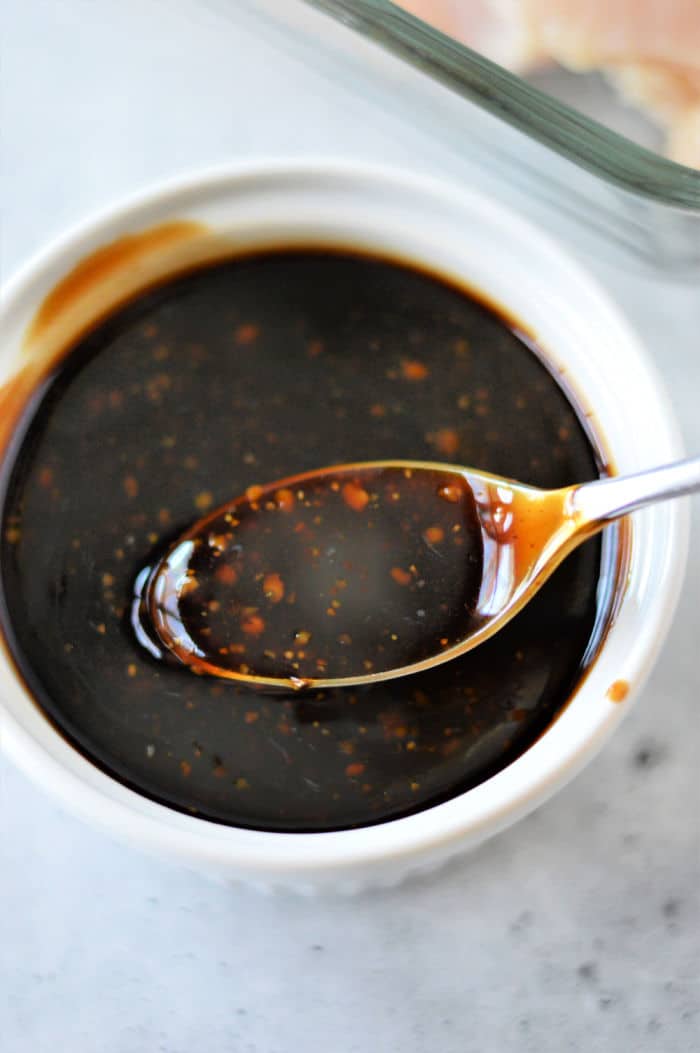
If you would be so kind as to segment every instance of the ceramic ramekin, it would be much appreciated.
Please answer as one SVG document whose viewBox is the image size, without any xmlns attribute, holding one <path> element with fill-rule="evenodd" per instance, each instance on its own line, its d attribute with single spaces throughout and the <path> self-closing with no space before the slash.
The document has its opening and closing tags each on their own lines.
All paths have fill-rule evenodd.
<svg viewBox="0 0 700 1053">
<path fill-rule="evenodd" d="M 105 309 L 153 277 L 198 258 L 274 245 L 352 246 L 415 261 L 473 287 L 505 307 L 535 334 L 551 365 L 587 410 L 589 423 L 619 472 L 631 472 L 681 456 L 680 441 L 662 384 L 630 328 L 598 285 L 542 232 L 477 191 L 381 169 L 312 161 L 304 163 L 266 163 L 204 174 L 149 191 L 84 224 L 43 251 L 4 289 L 0 319 L 0 385 L 24 368 L 26 377 L 39 373 L 59 345 Z M 363 829 L 319 834 L 281 834 L 226 827 L 177 812 L 136 794 L 95 767 L 60 736 L 28 694 L 8 655 L 0 648 L 0 728 L 4 753 L 60 803 L 91 823 L 150 852 L 227 880 L 241 880 L 265 889 L 356 891 L 368 886 L 391 885 L 409 873 L 431 867 L 498 832 L 540 804 L 580 770 L 622 718 L 649 671 L 669 626 L 681 585 L 687 547 L 688 513 L 683 504 L 669 502 L 635 516 L 627 579 L 620 587 L 619 608 L 599 655 L 571 701 L 545 734 L 512 764 L 473 790 L 414 815 Z M 612 701 L 608 689 L 618 681 L 630 687 L 624 703 Z"/>
</svg>

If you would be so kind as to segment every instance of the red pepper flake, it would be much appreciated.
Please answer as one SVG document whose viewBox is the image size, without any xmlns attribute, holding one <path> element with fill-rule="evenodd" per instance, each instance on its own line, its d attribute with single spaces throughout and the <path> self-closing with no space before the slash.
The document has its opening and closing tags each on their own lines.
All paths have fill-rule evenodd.
<svg viewBox="0 0 700 1053">
<path fill-rule="evenodd" d="M 352 637 L 347 633 L 341 633 L 337 638 L 337 642 L 342 646 L 350 646 L 352 643 Z"/>
<path fill-rule="evenodd" d="M 188 777 L 191 773 L 192 768 L 190 763 L 185 760 L 180 760 L 180 769 L 183 777 Z"/>
<path fill-rule="evenodd" d="M 238 326 L 235 331 L 234 338 L 236 344 L 240 346 L 248 346 L 254 343 L 257 339 L 259 335 L 259 327 L 249 323 Z"/>
<path fill-rule="evenodd" d="M 132 475 L 126 475 L 123 480 L 123 488 L 127 497 L 130 499 L 137 497 L 139 493 L 139 484 L 137 479 Z"/>
<path fill-rule="evenodd" d="M 96 628 L 97 628 L 97 632 L 101 635 L 105 635 L 106 633 L 106 625 L 103 623 L 99 623 Z"/>
<path fill-rule="evenodd" d="M 324 346 L 322 340 L 312 340 L 307 347 L 307 354 L 309 358 L 315 358 L 322 354 L 324 350 Z"/>
<path fill-rule="evenodd" d="M 375 418 L 383 418 L 386 414 L 386 407 L 382 404 L 378 403 L 374 404 L 370 407 L 370 415 Z"/>
<path fill-rule="evenodd" d="M 302 645 L 306 645 L 310 642 L 312 634 L 309 631 L 303 630 L 296 632 L 294 636 L 295 641 Z"/>
<path fill-rule="evenodd" d="M 198 579 L 194 575 L 190 576 L 183 582 L 178 591 L 178 596 L 181 598 L 198 589 L 199 585 Z"/>
<path fill-rule="evenodd" d="M 115 580 L 114 576 L 110 573 L 104 573 L 102 576 L 102 581 L 103 585 L 107 588 L 111 588 L 114 584 Z"/>
<path fill-rule="evenodd" d="M 256 711 L 247 711 L 244 716 L 244 722 L 249 725 L 251 725 L 258 721 L 260 714 Z"/>
<path fill-rule="evenodd" d="M 196 508 L 200 511 L 205 512 L 210 509 L 213 503 L 213 494 L 209 491 L 202 491 L 196 495 L 194 502 Z"/>
<path fill-rule="evenodd" d="M 266 598 L 275 604 L 280 602 L 283 598 L 285 594 L 285 586 L 279 574 L 275 573 L 271 573 L 266 575 L 263 581 L 263 590 Z"/>
<path fill-rule="evenodd" d="M 444 530 L 439 526 L 431 526 L 426 529 L 423 536 L 427 543 L 432 544 L 440 544 L 444 539 Z"/>
<path fill-rule="evenodd" d="M 438 496 L 450 503 L 458 503 L 462 498 L 462 491 L 460 487 L 452 484 L 445 484 L 438 489 Z"/>
<path fill-rule="evenodd" d="M 136 664 L 130 663 L 127 667 L 127 673 L 130 678 L 134 678 L 137 674 L 138 670 Z"/>
<path fill-rule="evenodd" d="M 390 572 L 392 578 L 398 585 L 405 586 L 410 584 L 412 579 L 410 572 L 398 567 L 393 567 Z"/>
<path fill-rule="evenodd" d="M 340 752 L 346 755 L 351 755 L 355 752 L 355 747 L 354 743 L 350 740 L 344 740 L 338 743 L 338 747 Z"/>
<path fill-rule="evenodd" d="M 366 765 L 360 762 L 352 762 L 345 767 L 345 774 L 350 778 L 360 777 L 366 771 Z"/>
<path fill-rule="evenodd" d="M 54 474 L 51 468 L 47 467 L 42 467 L 38 475 L 38 481 L 40 486 L 44 488 L 48 488 L 52 486 L 54 478 Z"/>
<path fill-rule="evenodd" d="M 224 563 L 218 566 L 214 574 L 215 579 L 221 584 L 231 586 L 237 583 L 238 577 L 237 571 L 229 564 Z"/>
<path fill-rule="evenodd" d="M 429 374 L 429 370 L 427 366 L 421 362 L 416 360 L 402 360 L 401 365 L 401 371 L 404 379 L 412 381 L 423 381 Z"/>
<path fill-rule="evenodd" d="M 219 764 L 214 767 L 213 772 L 214 777 L 220 779 L 225 777 L 227 773 L 225 766 L 223 764 Z"/>
<path fill-rule="evenodd" d="M 342 496 L 345 503 L 352 509 L 359 512 L 364 510 L 369 502 L 370 496 L 364 488 L 356 483 L 352 482 L 346 482 L 342 489 Z"/>
<path fill-rule="evenodd" d="M 428 436 L 428 439 L 438 452 L 447 457 L 452 457 L 458 452 L 460 445 L 460 441 L 458 433 L 454 428 L 442 428 Z"/>
<path fill-rule="evenodd" d="M 264 492 L 262 487 L 258 485 L 251 485 L 246 490 L 246 499 L 252 504 L 257 503 L 262 496 Z"/>
<path fill-rule="evenodd" d="M 263 618 L 256 614 L 253 614 L 243 619 L 241 623 L 241 629 L 246 635 L 255 636 L 261 635 L 265 629 L 265 622 Z"/>
<path fill-rule="evenodd" d="M 278 508 L 284 512 L 289 512 L 294 508 L 295 502 L 295 498 L 293 492 L 287 488 L 282 488 L 275 492 L 275 500 Z"/>
<path fill-rule="evenodd" d="M 207 541 L 209 548 L 214 549 L 214 555 L 219 556 L 225 551 L 232 536 L 231 534 L 219 534 L 209 533 Z"/>
</svg>

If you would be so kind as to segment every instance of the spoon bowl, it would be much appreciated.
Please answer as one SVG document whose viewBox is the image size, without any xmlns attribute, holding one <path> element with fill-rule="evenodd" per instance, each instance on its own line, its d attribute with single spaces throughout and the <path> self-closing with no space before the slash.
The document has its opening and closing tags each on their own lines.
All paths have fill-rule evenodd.
<svg viewBox="0 0 700 1053">
<path fill-rule="evenodd" d="M 549 491 L 469 468 L 429 462 L 382 461 L 333 466 L 255 487 L 199 520 L 182 535 L 153 568 L 141 573 L 134 608 L 136 629 L 156 656 L 172 656 L 195 673 L 243 683 L 259 690 L 283 692 L 364 685 L 417 673 L 459 657 L 488 639 L 517 614 L 573 549 L 613 520 L 646 504 L 700 488 L 700 458 L 633 476 L 615 478 Z"/>
</svg>

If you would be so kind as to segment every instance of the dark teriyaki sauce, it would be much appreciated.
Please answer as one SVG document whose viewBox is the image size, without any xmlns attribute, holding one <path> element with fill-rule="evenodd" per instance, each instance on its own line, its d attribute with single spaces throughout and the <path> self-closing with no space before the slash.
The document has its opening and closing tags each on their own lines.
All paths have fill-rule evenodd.
<svg viewBox="0 0 700 1053">
<path fill-rule="evenodd" d="M 461 290 L 407 266 L 349 254 L 308 252 L 269 253 L 206 267 L 143 294 L 102 322 L 63 357 L 42 395 L 25 414 L 22 441 L 5 473 L 2 518 L 2 622 L 7 642 L 34 697 L 65 736 L 96 764 L 134 789 L 171 806 L 225 823 L 279 831 L 321 831 L 368 824 L 410 813 L 460 793 L 503 768 L 530 746 L 565 704 L 581 675 L 596 627 L 606 623 L 598 540 L 574 552 L 521 614 L 497 636 L 462 658 L 398 682 L 269 698 L 153 658 L 136 640 L 131 620 L 134 580 L 147 562 L 155 563 L 191 522 L 256 485 L 334 463 L 408 458 L 465 464 L 551 489 L 596 477 L 596 457 L 574 410 L 554 379 L 504 320 Z"/>
</svg>

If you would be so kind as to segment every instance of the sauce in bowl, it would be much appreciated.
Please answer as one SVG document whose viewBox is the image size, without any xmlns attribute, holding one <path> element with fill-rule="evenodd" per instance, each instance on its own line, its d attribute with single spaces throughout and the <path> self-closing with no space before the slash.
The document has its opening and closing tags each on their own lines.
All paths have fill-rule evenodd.
<svg viewBox="0 0 700 1053">
<path fill-rule="evenodd" d="M 179 809 L 225 823 L 268 830 L 321 831 L 375 823 L 431 806 L 487 779 L 526 750 L 564 707 L 593 656 L 611 614 L 615 575 L 601 574 L 600 542 L 594 538 L 568 558 L 534 600 L 498 635 L 464 657 L 401 682 L 266 698 L 231 683 L 195 676 L 175 662 L 164 662 L 138 641 L 132 620 L 135 583 L 144 566 L 155 564 L 189 524 L 262 480 L 284 478 L 325 464 L 409 458 L 471 465 L 550 489 L 596 477 L 601 458 L 559 384 L 511 323 L 457 286 L 407 265 L 356 254 L 308 250 L 269 252 L 201 267 L 140 294 L 113 312 L 68 349 L 27 406 L 4 472 L 2 504 L 2 628 L 10 650 L 35 699 L 63 734 L 95 764 L 143 794 Z M 290 650 L 302 676 L 319 655 L 289 614 L 289 596 L 309 579 L 291 555 L 288 567 L 252 567 L 248 584 L 262 595 L 240 639 L 227 641 L 219 592 L 200 607 L 197 631 L 220 632 L 221 642 Z M 436 594 L 442 588 L 440 551 L 457 520 L 438 521 L 422 500 L 433 551 L 430 576 L 414 576 L 415 553 L 379 566 L 396 604 L 386 625 L 367 627 L 368 661 L 381 660 L 380 646 L 391 648 L 408 590 L 420 579 Z M 347 647 L 341 620 L 348 572 L 336 566 L 328 582 L 328 645 L 340 662 Z M 458 513 L 443 501 L 446 518 Z"/>
</svg>

